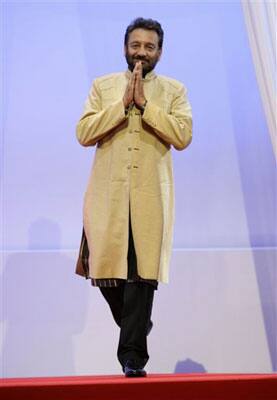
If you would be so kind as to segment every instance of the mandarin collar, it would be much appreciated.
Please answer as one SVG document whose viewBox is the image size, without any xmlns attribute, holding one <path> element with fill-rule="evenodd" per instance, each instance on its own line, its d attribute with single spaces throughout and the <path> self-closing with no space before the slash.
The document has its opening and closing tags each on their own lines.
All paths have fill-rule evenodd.
<svg viewBox="0 0 277 400">
<path fill-rule="evenodd" d="M 150 71 L 150 72 L 146 74 L 145 78 L 141 79 L 144 81 L 148 81 L 152 80 L 156 78 L 156 74 L 154 70 Z M 131 77 L 132 72 L 128 69 L 127 70 L 125 73 L 128 79 Z"/>
</svg>

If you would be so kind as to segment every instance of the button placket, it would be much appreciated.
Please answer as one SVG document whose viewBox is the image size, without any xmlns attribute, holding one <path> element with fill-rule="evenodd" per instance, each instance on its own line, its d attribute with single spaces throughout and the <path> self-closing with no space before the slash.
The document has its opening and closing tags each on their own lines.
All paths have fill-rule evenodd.
<svg viewBox="0 0 277 400">
<path fill-rule="evenodd" d="M 130 142 L 127 148 L 128 153 L 129 157 L 129 162 L 127 167 L 129 170 L 133 169 L 135 170 L 139 168 L 136 155 L 137 154 L 132 151 L 138 152 L 139 148 L 137 144 L 138 136 L 136 135 L 140 133 L 140 129 L 138 127 L 134 127 L 138 124 L 136 118 L 130 121 L 129 133 L 131 134 L 130 138 Z M 132 116 L 134 117 L 139 114 L 141 113 L 137 113 L 137 110 L 132 109 Z"/>
<path fill-rule="evenodd" d="M 132 155 L 131 151 L 132 151 L 133 131 L 133 118 L 132 118 L 129 120 L 130 126 L 129 124 L 129 129 L 128 133 L 132 136 L 130 136 L 128 141 L 129 141 L 127 148 L 128 156 L 128 162 L 127 169 L 130 170 L 131 170 L 132 166 Z M 129 116 L 132 117 L 134 112 L 133 107 L 132 107 L 130 111 Z"/>
</svg>

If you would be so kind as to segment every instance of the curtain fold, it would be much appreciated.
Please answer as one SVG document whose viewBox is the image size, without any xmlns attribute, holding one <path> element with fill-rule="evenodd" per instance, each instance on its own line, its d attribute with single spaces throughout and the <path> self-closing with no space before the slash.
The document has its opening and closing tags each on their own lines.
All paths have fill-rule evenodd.
<svg viewBox="0 0 277 400">
<path fill-rule="evenodd" d="M 276 4 L 275 0 L 271 1 L 269 0 L 265 1 L 241 0 L 251 50 L 257 78 L 267 122 L 275 157 L 277 157 L 277 145 L 276 122 Z"/>
</svg>

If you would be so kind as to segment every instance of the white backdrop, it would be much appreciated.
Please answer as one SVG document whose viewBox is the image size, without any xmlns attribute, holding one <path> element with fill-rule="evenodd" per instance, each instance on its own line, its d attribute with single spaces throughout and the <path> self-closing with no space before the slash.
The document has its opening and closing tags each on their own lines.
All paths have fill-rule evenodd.
<svg viewBox="0 0 277 400">
<path fill-rule="evenodd" d="M 165 31 L 164 54 L 156 71 L 183 81 L 188 90 L 194 117 L 194 138 L 189 148 L 183 152 L 174 152 L 176 192 L 176 219 L 170 285 L 161 285 L 156 295 L 153 314 L 154 328 L 149 338 L 150 361 L 148 365 L 148 372 L 268 372 L 277 369 L 276 334 L 277 285 L 276 264 L 276 173 L 274 155 L 256 80 L 240 2 L 102 2 L 9 2 L 1 3 L 3 34 L 3 107 L 1 139 L 2 238 L 1 295 L 1 376 L 32 376 L 121 373 L 116 357 L 118 330 L 101 295 L 88 282 L 74 275 L 75 264 L 82 226 L 82 201 L 95 149 L 81 148 L 75 137 L 75 128 L 91 83 L 96 76 L 126 69 L 123 53 L 123 33 L 131 20 L 138 16 L 151 17 L 161 21 Z"/>
</svg>

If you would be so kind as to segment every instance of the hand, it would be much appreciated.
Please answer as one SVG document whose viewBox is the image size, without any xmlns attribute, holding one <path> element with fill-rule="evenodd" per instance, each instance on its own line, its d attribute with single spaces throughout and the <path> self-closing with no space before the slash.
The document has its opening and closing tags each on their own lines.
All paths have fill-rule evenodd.
<svg viewBox="0 0 277 400">
<path fill-rule="evenodd" d="M 142 76 L 142 62 L 140 61 L 138 61 L 135 66 L 133 73 L 135 75 L 134 92 L 134 101 L 138 108 L 140 108 L 144 106 L 146 102 L 146 99 L 144 95 L 143 85 Z"/>
<path fill-rule="evenodd" d="M 135 76 L 133 72 L 126 88 L 123 98 L 123 103 L 125 108 L 128 108 L 130 104 L 134 101 L 135 80 Z"/>
<path fill-rule="evenodd" d="M 125 109 L 127 109 L 132 102 L 134 101 L 134 96 L 135 80 L 135 76 L 134 71 L 131 75 L 131 77 L 128 83 L 124 94 L 123 101 Z"/>
</svg>

